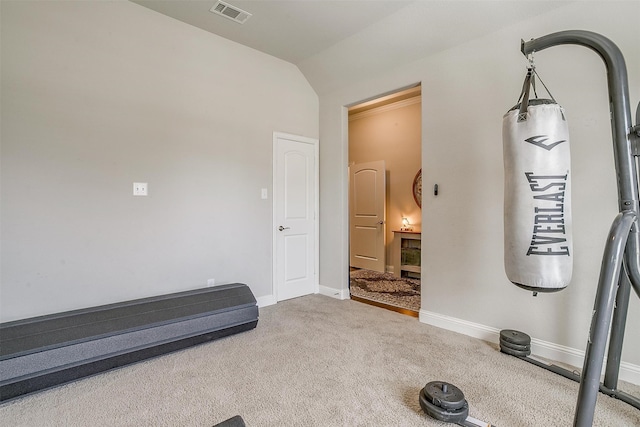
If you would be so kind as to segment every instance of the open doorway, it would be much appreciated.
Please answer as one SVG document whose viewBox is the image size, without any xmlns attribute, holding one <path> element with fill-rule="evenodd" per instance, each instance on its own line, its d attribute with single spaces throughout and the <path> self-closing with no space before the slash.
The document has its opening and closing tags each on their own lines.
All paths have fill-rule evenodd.
<svg viewBox="0 0 640 427">
<path fill-rule="evenodd" d="M 350 229 L 349 233 L 350 269 L 350 295 L 353 299 L 418 317 L 421 298 L 421 232 L 422 226 L 421 203 L 422 162 L 421 143 L 422 136 L 421 85 L 413 86 L 351 106 L 348 110 L 349 170 L 349 193 Z"/>
</svg>

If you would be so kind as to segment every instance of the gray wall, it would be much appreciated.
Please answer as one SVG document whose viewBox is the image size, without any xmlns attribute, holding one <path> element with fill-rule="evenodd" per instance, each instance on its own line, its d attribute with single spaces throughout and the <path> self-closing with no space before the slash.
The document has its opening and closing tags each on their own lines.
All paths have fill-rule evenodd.
<svg viewBox="0 0 640 427">
<path fill-rule="evenodd" d="M 318 97 L 299 70 L 293 65 L 184 24 L 130 2 L 1 2 L 2 102 L 1 320 L 8 320 L 205 286 L 208 278 L 215 278 L 217 283 L 246 282 L 258 298 L 272 296 L 271 199 L 261 200 L 261 188 L 272 188 L 272 131 L 318 137 Z M 132 197 L 132 183 L 140 181 L 149 183 L 148 197 Z"/>
<path fill-rule="evenodd" d="M 513 25 L 472 41 L 385 72 L 363 71 L 357 80 L 345 78 L 341 88 L 320 96 L 321 178 L 321 252 L 320 281 L 322 286 L 336 289 L 344 295 L 348 285 L 348 226 L 347 171 L 348 155 L 344 106 L 422 81 L 422 136 L 423 188 L 430 189 L 437 182 L 441 191 L 436 198 L 425 189 L 423 200 L 422 320 L 470 330 L 514 328 L 524 331 L 561 353 L 578 355 L 585 348 L 605 238 L 617 210 L 616 182 L 613 161 L 605 69 L 601 59 L 588 49 L 576 46 L 559 47 L 535 54 L 538 71 L 557 100 L 566 108 L 572 140 L 574 248 L 574 272 L 571 286 L 561 293 L 533 296 L 509 283 L 503 270 L 503 175 L 501 125 L 502 116 L 517 100 L 527 64 L 519 50 L 521 38 L 527 39 L 566 29 L 585 29 L 601 33 L 615 41 L 626 56 L 634 115 L 640 96 L 640 54 L 638 50 L 640 2 L 575 2 L 556 10 Z M 640 324 L 640 304 L 634 295 L 630 310 L 623 358 L 631 377 L 640 382 L 640 337 L 635 326 Z"/>
<path fill-rule="evenodd" d="M 584 47 L 562 46 L 536 55 L 539 72 L 567 112 L 573 145 L 574 279 L 563 293 L 533 297 L 509 284 L 502 270 L 502 175 L 501 116 L 516 100 L 527 65 L 519 52 L 519 40 L 569 28 L 596 30 L 614 40 L 626 55 L 633 104 L 640 99 L 639 2 L 576 2 L 403 66 L 361 67 L 357 77 L 334 75 L 319 100 L 297 67 L 217 37 L 128 2 L 0 2 L 2 63 L 1 67 L 1 264 L 0 313 L 2 321 L 202 286 L 212 277 L 219 282 L 246 281 L 260 299 L 271 297 L 271 200 L 260 200 L 260 188 L 271 188 L 271 143 L 273 130 L 321 138 L 320 285 L 325 293 L 348 295 L 347 115 L 344 106 L 422 81 L 422 146 L 425 189 L 440 183 L 440 196 L 423 196 L 423 319 L 435 316 L 490 328 L 517 328 L 569 352 L 584 349 L 605 237 L 617 206 L 603 63 Z M 622 359 L 640 370 L 640 337 L 630 326 Z M 133 181 L 149 182 L 150 195 L 144 199 L 131 196 Z M 640 325 L 640 302 L 631 302 L 629 325 Z M 328 57 L 344 47 L 344 56 L 354 56 L 348 44 L 333 47 Z M 316 55 L 313 63 L 323 64 L 323 55 Z"/>
</svg>

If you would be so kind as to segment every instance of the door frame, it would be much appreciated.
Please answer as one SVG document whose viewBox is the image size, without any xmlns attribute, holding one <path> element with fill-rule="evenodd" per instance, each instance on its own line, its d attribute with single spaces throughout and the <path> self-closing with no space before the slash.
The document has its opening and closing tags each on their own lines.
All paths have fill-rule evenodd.
<svg viewBox="0 0 640 427">
<path fill-rule="evenodd" d="M 278 236 L 277 223 L 276 225 L 277 198 L 281 196 L 276 191 L 277 187 L 278 189 L 276 168 L 277 164 L 277 145 L 279 139 L 285 139 L 302 144 L 309 144 L 313 146 L 314 166 L 314 216 L 313 220 L 314 246 L 314 261 L 313 287 L 316 294 L 319 292 L 319 139 L 273 131 L 272 154 L 272 248 L 272 295 L 274 303 L 278 303 L 277 268 L 277 260 L 276 253 L 277 249 L 276 240 Z"/>
<path fill-rule="evenodd" d="M 350 244 L 350 203 L 351 199 L 350 194 L 350 164 L 349 147 L 350 143 L 349 138 L 349 109 L 354 106 L 376 101 L 399 93 L 400 92 L 420 86 L 421 123 L 422 129 L 420 148 L 421 146 L 421 168 L 424 167 L 424 113 L 424 102 L 422 82 L 420 80 L 410 84 L 356 101 L 343 104 L 341 112 L 341 120 L 342 154 L 346 159 L 347 167 L 342 171 L 345 177 L 342 188 L 344 194 L 342 199 L 343 205 L 342 214 L 342 218 L 347 227 L 343 227 L 342 242 L 341 240 L 343 266 L 342 270 L 340 287 L 340 299 L 350 299 L 350 253 L 351 249 Z M 421 220 L 424 225 L 424 211 L 421 207 Z M 424 274 L 421 274 L 421 281 L 424 285 Z M 426 252 L 422 251 L 422 259 Z"/>
</svg>

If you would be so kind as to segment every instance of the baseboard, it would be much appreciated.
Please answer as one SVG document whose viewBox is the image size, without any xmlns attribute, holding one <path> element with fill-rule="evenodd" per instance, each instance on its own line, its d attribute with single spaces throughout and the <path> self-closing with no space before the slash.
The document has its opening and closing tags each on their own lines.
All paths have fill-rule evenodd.
<svg viewBox="0 0 640 427">
<path fill-rule="evenodd" d="M 320 285 L 318 289 L 318 293 L 323 295 L 342 300 L 349 299 L 350 295 L 349 290 L 342 290 L 328 287 Z M 259 308 L 265 307 L 277 304 L 277 298 L 273 295 L 265 295 L 267 296 L 256 297 L 257 303 Z"/>
<path fill-rule="evenodd" d="M 424 310 L 420 310 L 419 317 L 420 322 L 490 342 L 498 344 L 500 340 L 500 330 L 492 327 Z M 582 368 L 585 354 L 584 351 L 553 343 L 534 338 L 531 338 L 531 345 L 532 354 L 547 359 L 577 367 Z M 640 366 L 625 362 L 620 363 L 619 379 L 633 384 L 640 385 Z"/>
<path fill-rule="evenodd" d="M 640 366 L 625 362 L 621 362 L 620 369 L 620 379 L 640 386 Z"/>
<path fill-rule="evenodd" d="M 321 285 L 319 287 L 319 294 L 342 300 L 348 299 L 350 298 L 350 294 L 348 289 L 345 290 L 333 288 Z"/>
<path fill-rule="evenodd" d="M 277 301 L 274 295 L 265 295 L 267 296 L 258 297 L 256 298 L 258 307 L 260 308 L 276 304 L 278 302 Z"/>
</svg>

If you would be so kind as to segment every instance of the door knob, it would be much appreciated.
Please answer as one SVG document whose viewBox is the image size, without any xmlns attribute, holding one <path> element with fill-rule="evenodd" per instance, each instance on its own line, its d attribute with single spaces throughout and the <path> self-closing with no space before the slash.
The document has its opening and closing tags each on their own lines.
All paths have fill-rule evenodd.
<svg viewBox="0 0 640 427">
<path fill-rule="evenodd" d="M 287 230 L 285 229 L 290 229 L 290 227 L 286 227 L 280 226 L 278 228 L 279 231 Z"/>
<path fill-rule="evenodd" d="M 377 223 L 379 225 L 383 225 L 384 223 L 384 221 L 382 220 Z"/>
</svg>

